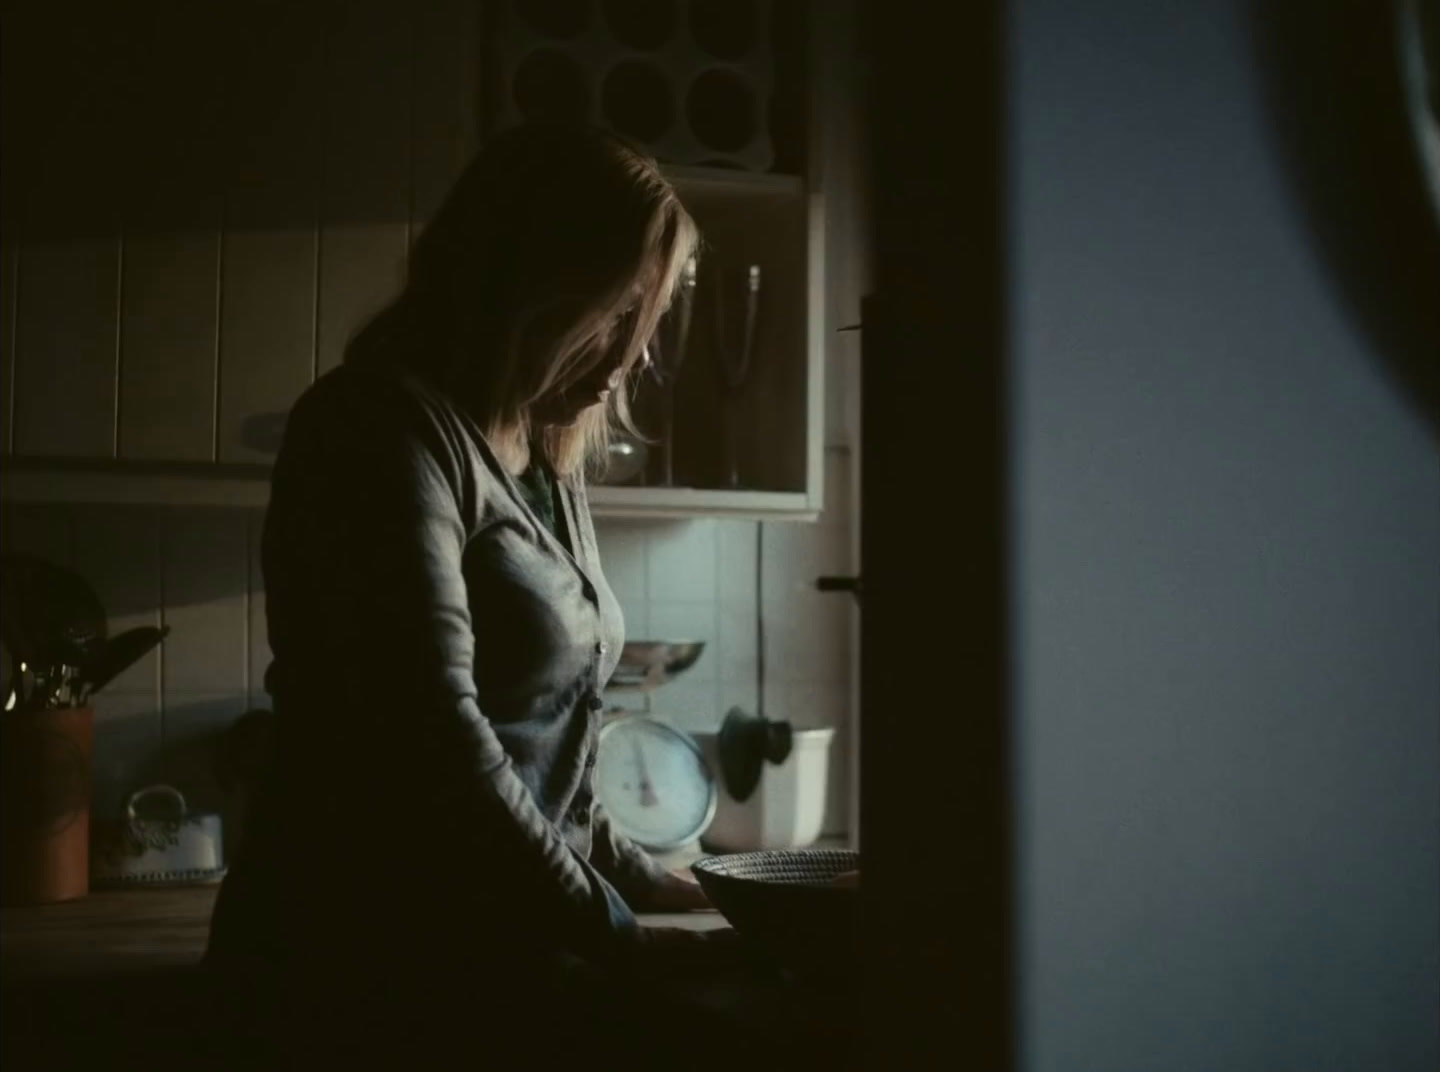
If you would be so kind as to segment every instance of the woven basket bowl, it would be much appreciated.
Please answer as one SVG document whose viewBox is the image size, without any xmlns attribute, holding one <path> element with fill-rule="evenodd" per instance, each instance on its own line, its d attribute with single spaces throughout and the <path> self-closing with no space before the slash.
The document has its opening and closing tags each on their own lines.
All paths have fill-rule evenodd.
<svg viewBox="0 0 1440 1072">
<path fill-rule="evenodd" d="M 859 939 L 859 889 L 831 885 L 835 875 L 860 869 L 859 853 L 848 850 L 770 850 L 709 857 L 699 860 L 690 868 L 714 906 L 762 956 L 798 974 L 850 973 L 858 963 Z"/>
</svg>

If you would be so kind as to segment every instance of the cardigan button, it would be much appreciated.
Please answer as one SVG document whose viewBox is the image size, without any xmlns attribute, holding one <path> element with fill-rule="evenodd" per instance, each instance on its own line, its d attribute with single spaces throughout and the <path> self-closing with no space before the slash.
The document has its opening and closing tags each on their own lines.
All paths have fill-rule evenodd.
<svg viewBox="0 0 1440 1072">
<path fill-rule="evenodd" d="M 596 692 L 592 690 L 587 692 L 585 696 L 585 704 L 590 711 L 599 711 L 603 709 L 604 705 L 602 697 Z"/>
</svg>

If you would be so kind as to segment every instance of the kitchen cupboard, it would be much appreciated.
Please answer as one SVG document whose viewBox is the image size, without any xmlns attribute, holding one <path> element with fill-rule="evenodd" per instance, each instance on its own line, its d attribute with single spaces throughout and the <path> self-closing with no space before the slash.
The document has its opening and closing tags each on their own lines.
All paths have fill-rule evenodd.
<svg viewBox="0 0 1440 1072">
<path fill-rule="evenodd" d="M 3 491 L 6 500 L 263 505 L 286 414 L 303 389 L 339 362 L 348 337 L 402 285 L 408 246 L 485 135 L 486 14 L 497 4 L 356 0 L 348 3 L 177 5 L 150 2 L 74 20 L 53 4 L 21 3 L 7 18 L 4 53 L 4 223 L 0 270 Z M 787 174 L 691 165 L 666 167 L 705 233 L 689 353 L 675 387 L 674 486 L 665 486 L 658 433 L 664 400 L 655 382 L 643 386 L 635 405 L 653 457 L 635 483 L 591 489 L 600 516 L 814 519 L 824 503 L 825 230 L 817 162 L 806 144 Z M 762 269 L 752 373 L 728 406 L 722 403 L 722 338 L 734 342 L 742 319 L 749 266 Z"/>
</svg>

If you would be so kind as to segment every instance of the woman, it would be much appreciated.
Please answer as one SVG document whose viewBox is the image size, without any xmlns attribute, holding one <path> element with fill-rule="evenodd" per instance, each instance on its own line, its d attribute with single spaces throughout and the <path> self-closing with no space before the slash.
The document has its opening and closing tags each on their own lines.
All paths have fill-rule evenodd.
<svg viewBox="0 0 1440 1072">
<path fill-rule="evenodd" d="M 274 760 L 215 910 L 208 961 L 228 981 L 244 980 L 270 1014 L 326 1052 L 347 1039 L 369 1054 L 379 1043 L 447 1050 L 451 1031 L 475 1038 L 478 1049 L 555 1056 L 556 1023 L 586 1023 L 580 1049 L 625 1010 L 594 1011 L 605 998 L 663 984 L 685 970 L 716 974 L 739 962 L 732 933 L 640 929 L 634 910 L 703 908 L 699 887 L 665 871 L 612 827 L 592 790 L 602 692 L 624 640 L 621 613 L 600 569 L 582 473 L 603 451 L 611 420 L 628 427 L 627 392 L 698 233 L 652 160 L 598 132 L 527 126 L 497 137 L 472 164 L 414 248 L 406 290 L 354 340 L 341 368 L 321 378 L 295 405 L 276 465 L 263 549 L 276 736 Z"/>
</svg>

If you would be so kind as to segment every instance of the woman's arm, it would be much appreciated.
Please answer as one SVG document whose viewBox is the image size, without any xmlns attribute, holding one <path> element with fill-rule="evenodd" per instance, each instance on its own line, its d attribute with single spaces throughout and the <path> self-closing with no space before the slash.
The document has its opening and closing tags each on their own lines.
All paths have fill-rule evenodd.
<svg viewBox="0 0 1440 1072">
<path fill-rule="evenodd" d="M 463 443 L 419 397 L 353 377 L 325 383 L 295 408 L 275 476 L 271 507 L 274 545 L 266 548 L 271 634 L 281 686 L 296 695 L 320 697 L 345 723 L 334 727 L 336 734 L 375 738 L 393 777 L 422 797 L 431 814 L 449 815 L 457 849 L 484 854 L 484 860 L 458 860 L 461 871 L 505 885 L 504 896 L 583 956 L 608 956 L 639 935 L 635 919 L 618 892 L 570 848 L 536 805 L 477 703 L 473 669 L 473 635 L 461 563 L 466 537 L 461 504 L 468 492 Z"/>
<path fill-rule="evenodd" d="M 645 850 L 616 830 L 603 808 L 596 807 L 592 859 L 600 873 L 613 884 L 631 907 L 638 911 L 672 912 L 706 909 L 712 906 L 696 882 L 668 870 L 661 865 Z"/>
</svg>

